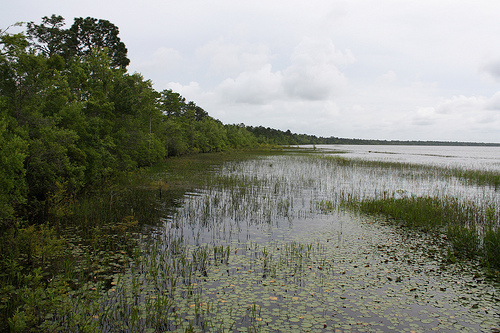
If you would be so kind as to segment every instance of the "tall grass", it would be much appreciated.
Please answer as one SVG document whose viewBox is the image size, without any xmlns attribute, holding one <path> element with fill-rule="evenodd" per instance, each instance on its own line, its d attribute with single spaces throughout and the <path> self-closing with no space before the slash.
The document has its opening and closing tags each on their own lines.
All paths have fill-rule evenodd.
<svg viewBox="0 0 500 333">
<path fill-rule="evenodd" d="M 450 257 L 465 258 L 480 257 L 484 265 L 494 269 L 500 269 L 499 209 L 493 184 L 495 176 L 483 178 L 484 185 L 479 186 L 472 173 L 453 174 L 453 170 L 401 163 L 371 162 L 294 151 L 288 154 L 280 152 L 205 154 L 172 159 L 146 172 L 125 177 L 121 183 L 89 194 L 77 201 L 68 201 L 52 222 L 60 232 L 67 231 L 63 241 L 54 237 L 55 230 L 28 230 L 28 235 L 44 236 L 49 241 L 36 255 L 60 263 L 49 285 L 44 271 L 32 271 L 28 281 L 35 288 L 21 297 L 31 298 L 25 307 L 11 308 L 10 323 L 14 330 L 22 331 L 23 320 L 40 320 L 48 332 L 60 328 L 68 332 L 87 330 L 114 331 L 231 331 L 243 327 L 257 332 L 263 324 L 258 301 L 229 310 L 223 303 L 231 296 L 231 288 L 244 276 L 249 287 L 269 288 L 277 281 L 301 289 L 309 273 L 314 272 L 315 278 L 326 279 L 333 271 L 333 261 L 324 255 L 324 243 L 305 243 L 295 238 L 268 242 L 278 229 L 281 237 L 296 223 L 309 230 L 315 220 L 326 220 L 323 215 L 346 208 L 355 209 L 367 214 L 383 214 L 408 226 L 444 237 L 450 241 Z M 54 260 L 60 242 L 66 243 L 68 250 Z M 338 231 L 339 245 L 343 235 Z"/>
<path fill-rule="evenodd" d="M 383 214 L 407 227 L 425 231 L 445 234 L 452 247 L 454 256 L 472 258 L 480 255 L 483 265 L 500 270 L 500 233 L 498 227 L 498 212 L 492 213 L 490 208 L 489 214 L 484 214 L 483 209 L 471 203 L 467 204 L 453 198 L 417 197 L 411 196 L 402 198 L 368 199 L 355 203 L 347 203 L 351 207 L 356 207 L 362 212 L 370 214 Z"/>
</svg>

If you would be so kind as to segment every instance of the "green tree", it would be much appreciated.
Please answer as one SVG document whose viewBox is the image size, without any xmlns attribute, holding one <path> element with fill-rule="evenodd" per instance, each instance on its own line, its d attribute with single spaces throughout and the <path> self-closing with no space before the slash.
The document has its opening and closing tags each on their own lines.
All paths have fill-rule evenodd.
<svg viewBox="0 0 500 333">
<path fill-rule="evenodd" d="M 167 89 L 160 92 L 159 103 L 160 110 L 168 117 L 166 118 L 174 117 L 178 117 L 182 116 L 185 111 L 186 107 L 185 98 L 178 93 L 174 92 L 170 89 Z"/>
<path fill-rule="evenodd" d="M 206 117 L 201 120 L 195 123 L 197 134 L 198 132 L 196 145 L 198 149 L 202 152 L 217 152 L 225 150 L 227 147 L 227 138 L 226 131 L 223 125 L 219 122 L 210 117 Z"/>
<path fill-rule="evenodd" d="M 46 16 L 42 18 L 42 23 L 38 25 L 33 22 L 28 22 L 26 32 L 28 37 L 31 41 L 35 49 L 42 53 L 45 57 L 50 57 L 57 54 L 63 56 L 68 53 L 68 41 L 69 35 L 67 30 L 63 29 L 66 20 L 61 16 L 53 14 L 50 18 Z"/>
<path fill-rule="evenodd" d="M 25 178 L 25 174 L 24 161 L 27 155 L 28 147 L 28 142 L 15 134 L 11 133 L 7 130 L 7 122 L 0 118 L 0 227 L 3 228 L 12 226 L 15 219 L 15 213 L 18 206 L 26 202 L 26 198 L 27 188 Z"/>
<path fill-rule="evenodd" d="M 167 156 L 174 156 L 183 155 L 189 152 L 189 148 L 188 141 L 186 134 L 182 127 L 180 122 L 173 119 L 167 119 L 165 122 L 165 138 L 166 152 Z"/>
<path fill-rule="evenodd" d="M 166 157 L 165 139 L 165 128 L 163 123 L 164 117 L 157 104 L 159 94 L 153 88 L 151 80 L 146 80 L 139 74 L 123 75 L 116 83 L 114 95 L 111 99 L 115 106 L 115 131 L 119 136 L 119 140 L 122 144 L 118 148 L 118 153 L 124 160 L 135 161 L 136 165 L 143 166 L 150 165 Z"/>
<path fill-rule="evenodd" d="M 73 25 L 69 30 L 69 36 L 68 47 L 70 57 L 80 57 L 88 55 L 97 50 L 106 48 L 109 56 L 112 60 L 111 65 L 114 67 L 125 68 L 129 65 L 130 61 L 127 57 L 128 50 L 125 45 L 118 36 L 119 30 L 117 26 L 106 20 L 93 18 L 89 17 L 85 18 L 75 18 Z"/>
<path fill-rule="evenodd" d="M 2 78 L 0 85 L 0 94 L 2 101 L 2 111 L 4 118 L 9 120 L 10 131 L 17 133 L 28 143 L 28 150 L 24 159 L 25 179 L 28 189 L 27 197 L 29 206 L 33 212 L 37 211 L 46 206 L 50 197 L 62 188 L 74 192 L 81 188 L 84 167 L 73 161 L 68 153 L 74 147 L 78 137 L 75 131 L 63 128 L 59 125 L 61 120 L 60 111 L 67 107 L 70 96 L 70 91 L 66 80 L 61 71 L 61 58 L 58 54 L 50 57 L 32 52 L 25 40 L 19 36 L 15 39 L 3 38 L 3 54 L 0 58 L 0 65 Z"/>
<path fill-rule="evenodd" d="M 252 147 L 256 145 L 256 140 L 254 136 L 246 129 L 244 124 L 240 124 L 238 125 L 225 125 L 228 141 L 230 145 L 234 148 Z"/>
<path fill-rule="evenodd" d="M 48 58 L 56 54 L 64 57 L 66 61 L 76 57 L 80 59 L 89 55 L 102 49 L 106 49 L 109 56 L 112 60 L 112 67 L 117 68 L 125 68 L 129 65 L 130 61 L 127 57 L 128 50 L 118 35 L 119 31 L 118 27 L 106 20 L 89 17 L 85 18 L 75 18 L 72 26 L 68 29 L 64 29 L 65 21 L 63 17 L 58 15 L 53 15 L 50 17 L 44 16 L 40 25 L 30 21 L 27 25 L 27 34 L 35 49 Z"/>
</svg>

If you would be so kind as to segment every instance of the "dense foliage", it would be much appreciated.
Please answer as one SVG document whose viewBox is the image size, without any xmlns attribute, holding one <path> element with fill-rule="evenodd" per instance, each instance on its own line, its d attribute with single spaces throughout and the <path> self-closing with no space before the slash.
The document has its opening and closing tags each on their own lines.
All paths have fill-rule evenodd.
<svg viewBox="0 0 500 333">
<path fill-rule="evenodd" d="M 182 96 L 170 90 L 158 92 L 153 89 L 152 82 L 135 73 L 131 74 L 125 70 L 129 62 L 126 47 L 118 36 L 118 28 L 108 21 L 89 18 L 76 18 L 70 29 L 65 29 L 63 17 L 44 17 L 41 24 L 28 23 L 25 34 L 9 34 L 4 29 L 0 37 L 0 136 L 1 170 L 0 215 L 2 228 L 12 227 L 19 216 L 34 221 L 61 197 L 69 197 L 103 182 L 122 172 L 153 164 L 169 156 L 197 152 L 219 151 L 233 147 L 253 146 L 256 141 L 243 126 L 222 124 L 193 102 L 186 102 Z"/>
</svg>

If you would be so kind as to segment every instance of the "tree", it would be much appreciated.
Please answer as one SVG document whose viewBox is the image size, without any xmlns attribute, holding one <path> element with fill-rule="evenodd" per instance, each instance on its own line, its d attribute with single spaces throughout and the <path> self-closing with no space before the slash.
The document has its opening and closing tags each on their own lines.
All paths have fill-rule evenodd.
<svg viewBox="0 0 500 333">
<path fill-rule="evenodd" d="M 198 149 L 202 152 L 217 152 L 221 151 L 225 149 L 227 144 L 227 140 L 226 131 L 223 125 L 210 117 L 206 117 L 201 120 L 196 122 L 196 130 L 198 134 L 196 137 L 197 140 L 196 145 Z"/>
<path fill-rule="evenodd" d="M 67 54 L 68 40 L 69 36 L 67 30 L 61 29 L 65 24 L 65 19 L 61 16 L 53 14 L 50 18 L 46 16 L 42 18 L 42 23 L 38 25 L 33 22 L 27 23 L 27 28 L 26 32 L 28 37 L 32 42 L 34 47 L 46 57 L 50 57 L 56 54 L 62 56 Z"/>
<path fill-rule="evenodd" d="M 240 124 L 238 125 L 225 125 L 227 136 L 228 141 L 232 147 L 236 148 L 247 147 L 255 146 L 256 142 L 255 136 L 250 132 L 246 129 L 244 124 Z"/>
<path fill-rule="evenodd" d="M 171 118 L 166 120 L 165 124 L 166 142 L 166 152 L 167 156 L 175 156 L 182 155 L 188 153 L 189 149 L 188 140 L 186 134 L 181 125 L 180 122 Z"/>
<path fill-rule="evenodd" d="M 166 89 L 160 93 L 159 104 L 160 109 L 168 118 L 173 117 L 178 117 L 182 115 L 185 111 L 186 107 L 185 98 L 178 93 L 174 92 L 170 89 Z"/>
<path fill-rule="evenodd" d="M 7 122 L 0 118 L 0 227 L 4 228 L 11 225 L 15 216 L 15 212 L 19 205 L 26 203 L 26 198 L 27 188 L 25 180 L 25 174 L 24 161 L 27 154 L 28 142 L 15 134 L 11 133 L 7 130 Z"/>
<path fill-rule="evenodd" d="M 107 48 L 108 54 L 112 60 L 112 66 L 118 68 L 125 68 L 129 65 L 130 61 L 127 57 L 128 50 L 125 45 L 118 36 L 119 30 L 117 26 L 106 20 L 88 17 L 86 18 L 75 18 L 74 22 L 69 31 L 69 38 L 68 43 L 69 55 L 79 57 L 86 56 L 93 53 L 97 49 Z"/>
<path fill-rule="evenodd" d="M 127 56 L 127 49 L 124 43 L 120 40 L 118 27 L 106 20 L 91 18 L 75 18 L 72 26 L 68 29 L 64 29 L 65 21 L 62 16 L 52 15 L 50 18 L 46 16 L 42 18 L 42 24 L 36 24 L 30 21 L 27 25 L 27 34 L 34 48 L 46 57 L 50 57 L 56 54 L 63 56 L 67 62 L 71 59 L 75 57 L 82 59 L 102 49 L 106 49 L 109 56 L 112 60 L 111 64 L 115 68 L 126 68 L 130 62 Z"/>
</svg>

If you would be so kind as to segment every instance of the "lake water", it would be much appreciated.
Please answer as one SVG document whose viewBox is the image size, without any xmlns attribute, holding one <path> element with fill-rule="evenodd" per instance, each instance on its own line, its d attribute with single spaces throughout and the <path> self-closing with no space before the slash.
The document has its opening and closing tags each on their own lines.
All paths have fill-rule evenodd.
<svg viewBox="0 0 500 333">
<path fill-rule="evenodd" d="M 172 239 L 181 239 L 194 249 L 213 245 L 231 249 L 228 262 L 223 268 L 208 269 L 204 278 L 195 282 L 201 289 L 199 297 L 202 303 L 214 304 L 214 322 L 230 331 L 293 332 L 430 332 L 491 332 L 498 318 L 499 309 L 495 300 L 496 286 L 475 277 L 477 267 L 445 264 L 441 255 L 446 246 L 430 235 L 406 232 L 382 220 L 324 206 L 322 202 L 336 203 L 347 198 L 358 200 L 379 196 L 383 194 L 452 197 L 482 205 L 490 205 L 498 199 L 495 189 L 471 186 L 426 170 L 420 170 L 336 164 L 336 159 L 328 158 L 329 152 L 347 152 L 341 156 L 396 161 L 441 164 L 464 166 L 468 154 L 453 147 L 446 152 L 444 147 L 408 147 L 378 146 L 315 146 L 328 157 L 293 154 L 264 157 L 235 164 L 229 163 L 217 171 L 217 184 L 187 196 L 176 214 L 165 220 L 164 238 L 159 244 L 172 243 Z M 474 153 L 482 158 L 470 159 L 470 163 L 490 160 L 489 155 L 480 149 Z M 185 302 L 180 292 L 175 301 L 187 309 L 195 302 Z M 258 314 L 250 315 L 253 309 L 258 309 Z"/>
<path fill-rule="evenodd" d="M 499 285 L 485 278 L 478 265 L 465 261 L 452 264 L 446 261 L 447 244 L 441 236 L 409 231 L 376 216 L 368 216 L 342 208 L 342 201 L 354 201 L 383 196 L 423 196 L 451 198 L 498 210 L 498 193 L 494 188 L 469 184 L 458 179 L 443 176 L 442 172 L 423 168 L 379 166 L 345 163 L 330 154 L 342 152 L 344 157 L 450 166 L 497 169 L 500 162 L 500 148 L 481 147 L 357 146 L 315 146 L 322 154 L 280 154 L 224 164 L 211 172 L 211 182 L 185 195 L 179 205 L 161 219 L 161 223 L 144 239 L 143 251 L 130 271 L 113 279 L 113 286 L 104 299 L 109 319 L 102 321 L 110 327 L 118 322 L 129 328 L 137 326 L 137 331 L 175 331 L 224 332 L 498 332 L 500 319 Z"/>
<path fill-rule="evenodd" d="M 316 149 L 326 152 L 344 152 L 346 157 L 360 158 L 371 160 L 390 161 L 421 164 L 426 164 L 450 167 L 457 167 L 471 169 L 478 169 L 494 171 L 500 171 L 500 147 L 464 146 L 431 146 L 377 145 L 315 145 Z M 301 147 L 311 148 L 313 145 L 306 145 Z"/>
</svg>

